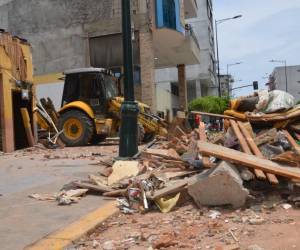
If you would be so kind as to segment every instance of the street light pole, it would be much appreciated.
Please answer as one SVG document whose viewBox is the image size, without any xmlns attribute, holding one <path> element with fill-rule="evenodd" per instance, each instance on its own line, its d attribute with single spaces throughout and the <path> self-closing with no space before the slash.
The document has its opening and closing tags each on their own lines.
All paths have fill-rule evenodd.
<svg viewBox="0 0 300 250">
<path fill-rule="evenodd" d="M 120 136 L 119 153 L 119 157 L 124 158 L 132 157 L 138 152 L 137 129 L 137 118 L 139 111 L 138 105 L 135 101 L 134 93 L 133 74 L 133 65 L 132 42 L 131 17 L 130 4 L 130 0 L 122 0 L 122 22 L 123 44 L 123 52 L 124 74 L 124 101 L 121 107 L 121 121 Z"/>
<path fill-rule="evenodd" d="M 219 56 L 219 52 L 218 37 L 218 25 L 217 20 L 215 20 L 215 24 L 216 36 L 216 43 L 217 59 L 217 70 L 218 86 L 218 94 L 220 98 L 221 96 L 221 88 L 220 73 L 220 69 Z"/>
<path fill-rule="evenodd" d="M 215 26 L 216 38 L 216 42 L 217 60 L 217 69 L 218 87 L 218 94 L 220 98 L 221 96 L 221 88 L 220 71 L 220 67 L 219 50 L 218 33 L 218 25 L 222 23 L 230 20 L 237 19 L 242 17 L 242 15 L 238 15 L 230 18 L 221 19 L 219 20 L 215 20 Z"/>
</svg>

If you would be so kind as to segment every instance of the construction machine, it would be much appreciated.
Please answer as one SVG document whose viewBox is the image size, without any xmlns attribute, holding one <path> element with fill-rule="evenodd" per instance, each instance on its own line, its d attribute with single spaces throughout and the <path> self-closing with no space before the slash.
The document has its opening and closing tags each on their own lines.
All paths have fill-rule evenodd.
<svg viewBox="0 0 300 250">
<path fill-rule="evenodd" d="M 58 112 L 59 114 L 57 125 L 59 131 L 61 131 L 60 138 L 67 146 L 81 146 L 100 141 L 107 137 L 117 136 L 121 125 L 121 106 L 124 99 L 120 94 L 120 89 L 119 80 L 113 75 L 111 71 L 101 68 L 84 68 L 71 70 L 64 72 L 64 87 L 61 108 Z M 151 113 L 150 107 L 145 104 L 138 102 L 139 111 L 138 120 L 138 142 L 147 141 L 157 135 L 167 136 L 166 122 L 159 117 Z"/>
</svg>

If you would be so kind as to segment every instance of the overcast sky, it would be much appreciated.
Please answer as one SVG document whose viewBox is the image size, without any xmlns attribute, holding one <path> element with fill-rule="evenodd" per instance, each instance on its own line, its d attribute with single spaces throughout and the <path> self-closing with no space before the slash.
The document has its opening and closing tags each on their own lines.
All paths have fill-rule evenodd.
<svg viewBox="0 0 300 250">
<path fill-rule="evenodd" d="M 244 80 L 241 82 L 235 82 L 234 87 L 252 83 L 255 80 L 259 81 L 260 88 L 263 88 L 267 79 L 262 79 L 267 73 L 270 74 L 276 66 L 282 66 L 279 64 L 267 62 L 272 59 L 287 60 L 288 65 L 296 65 L 300 64 L 300 0 L 214 0 L 214 14 L 216 19 L 223 19 L 241 14 L 244 16 L 240 19 L 232 20 L 219 25 L 219 43 L 221 70 L 222 73 L 226 73 L 226 65 L 242 61 L 244 63 L 230 68 L 230 72 L 236 80 Z M 235 95 L 243 95 L 254 92 L 252 88 L 235 91 Z"/>
</svg>

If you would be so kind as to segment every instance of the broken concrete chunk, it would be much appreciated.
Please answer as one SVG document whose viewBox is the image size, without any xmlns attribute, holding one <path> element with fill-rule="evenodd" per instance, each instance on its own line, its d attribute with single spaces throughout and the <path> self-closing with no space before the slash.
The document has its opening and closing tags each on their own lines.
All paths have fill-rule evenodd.
<svg viewBox="0 0 300 250">
<path fill-rule="evenodd" d="M 113 166 L 113 170 L 112 174 L 108 177 L 108 185 L 112 186 L 111 185 L 115 184 L 124 179 L 127 178 L 133 177 L 138 175 L 140 171 L 139 166 L 139 162 L 137 161 L 116 161 Z"/>
<path fill-rule="evenodd" d="M 199 207 L 203 205 L 214 206 L 231 204 L 234 208 L 240 207 L 244 205 L 246 200 L 249 193 L 248 190 L 243 187 L 243 182 L 238 172 L 235 167 L 231 164 L 223 161 L 216 167 L 199 175 L 190 182 L 188 186 L 188 193 L 191 195 L 195 202 Z"/>
</svg>

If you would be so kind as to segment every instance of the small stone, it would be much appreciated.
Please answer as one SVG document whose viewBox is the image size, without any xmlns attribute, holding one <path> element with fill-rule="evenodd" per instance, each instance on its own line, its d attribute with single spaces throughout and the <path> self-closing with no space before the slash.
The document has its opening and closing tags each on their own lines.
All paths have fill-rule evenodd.
<svg viewBox="0 0 300 250">
<path fill-rule="evenodd" d="M 289 204 L 287 203 L 283 204 L 282 203 L 282 207 L 286 210 L 290 209 L 291 208 L 293 207 Z"/>
<path fill-rule="evenodd" d="M 99 247 L 100 245 L 100 244 L 97 240 L 93 240 L 92 247 L 95 248 Z"/>
<path fill-rule="evenodd" d="M 265 220 L 262 218 L 251 218 L 253 219 L 249 219 L 249 224 L 254 225 L 260 225 L 264 224 Z"/>
<path fill-rule="evenodd" d="M 114 250 L 115 249 L 115 245 L 114 241 L 106 241 L 105 243 L 104 241 L 103 247 L 102 245 L 103 250 Z"/>
<path fill-rule="evenodd" d="M 257 245 L 252 245 L 248 247 L 247 250 L 264 250 L 264 249 Z"/>
</svg>

